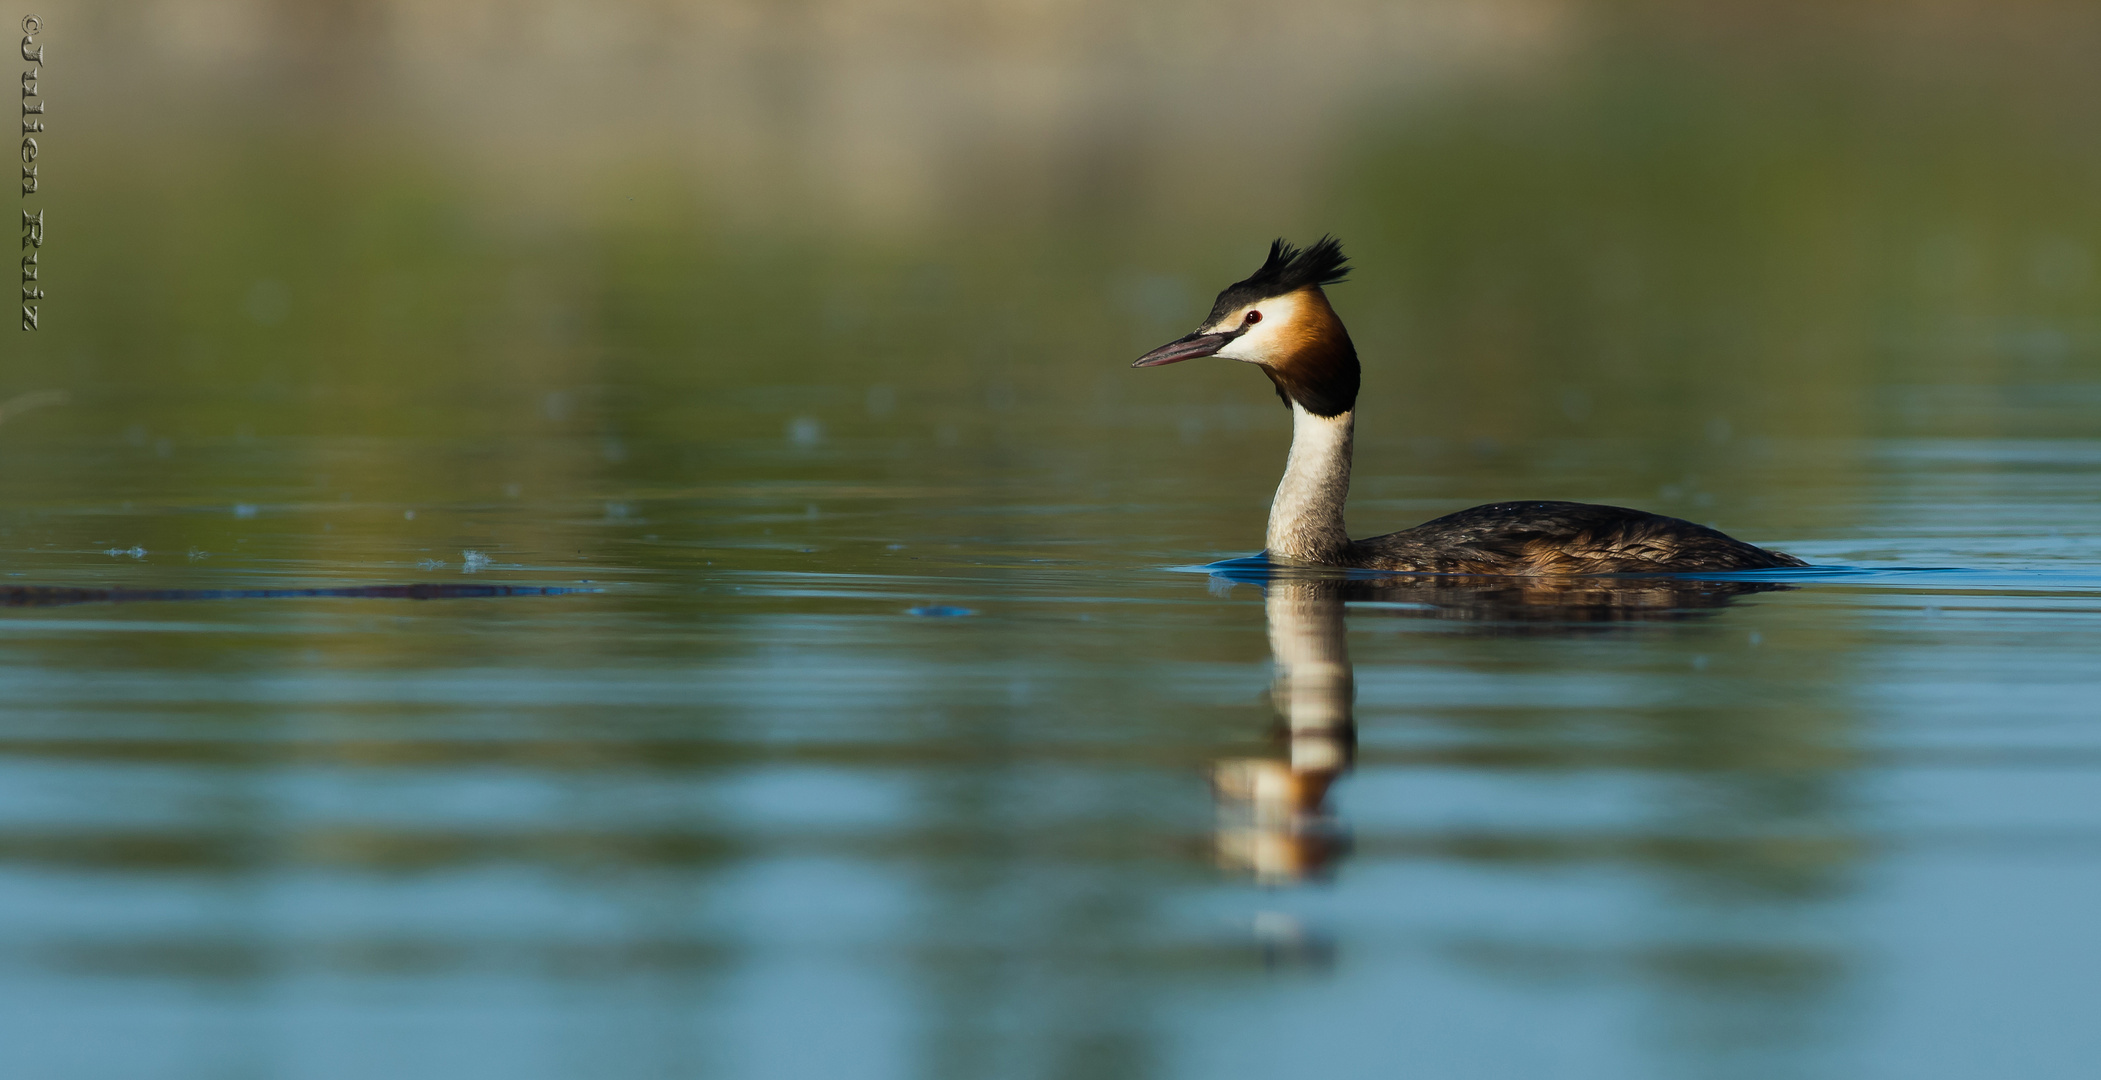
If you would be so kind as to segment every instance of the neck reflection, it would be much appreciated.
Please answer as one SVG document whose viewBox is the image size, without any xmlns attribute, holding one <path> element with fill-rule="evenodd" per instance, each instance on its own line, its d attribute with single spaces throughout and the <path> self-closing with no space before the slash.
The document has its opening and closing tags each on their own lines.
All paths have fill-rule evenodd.
<svg viewBox="0 0 2101 1080">
<path fill-rule="evenodd" d="M 1354 677 L 1347 646 L 1342 581 L 1279 579 L 1264 585 L 1270 645 L 1275 665 L 1271 694 L 1285 745 L 1282 755 L 1221 760 L 1214 773 L 1219 812 L 1217 855 L 1222 867 L 1251 874 L 1263 884 L 1290 884 L 1325 876 L 1347 850 L 1347 833 L 1326 804 L 1333 783 L 1349 769 L 1355 754 Z"/>
</svg>

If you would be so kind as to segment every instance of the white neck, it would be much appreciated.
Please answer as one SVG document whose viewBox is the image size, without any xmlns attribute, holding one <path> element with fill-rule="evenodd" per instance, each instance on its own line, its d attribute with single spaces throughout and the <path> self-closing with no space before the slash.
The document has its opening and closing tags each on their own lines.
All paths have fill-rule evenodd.
<svg viewBox="0 0 2101 1080">
<path fill-rule="evenodd" d="M 1340 564 L 1350 544 L 1343 520 L 1352 459 L 1353 410 L 1333 417 L 1320 417 L 1293 402 L 1294 435 L 1284 475 L 1273 502 L 1267 530 L 1267 552 L 1273 557 L 1316 563 Z"/>
</svg>

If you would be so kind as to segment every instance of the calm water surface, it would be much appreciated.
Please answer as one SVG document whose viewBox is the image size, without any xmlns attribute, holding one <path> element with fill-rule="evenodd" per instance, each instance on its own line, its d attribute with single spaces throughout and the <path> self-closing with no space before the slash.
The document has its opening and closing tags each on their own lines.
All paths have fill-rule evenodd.
<svg viewBox="0 0 2101 1080">
<path fill-rule="evenodd" d="M 1164 413 L 1068 441 L 837 437 L 791 420 L 777 437 L 536 443 L 276 437 L 158 445 L 149 437 L 18 442 L 0 488 L 7 588 L 292 589 L 414 584 L 577 587 L 576 594 L 445 599 L 321 598 L 64 603 L 17 590 L 0 624 L 0 1060 L 19 1077 L 1260 1077 L 2076 1077 L 2101 1054 L 2090 1012 L 2101 970 L 2092 899 L 2101 888 L 2101 441 L 1996 439 L 1735 440 L 1725 449 L 1761 497 L 1645 486 L 1658 446 L 1572 439 L 1498 447 L 1502 472 L 1480 482 L 1477 450 L 1368 437 L 1352 522 L 1364 534 L 1510 495 L 1611 499 L 1699 517 L 1846 572 L 1562 593 L 1202 572 L 1257 543 L 1282 414 L 1254 414 L 1250 482 L 1219 492 L 1187 479 L 1205 449 Z M 94 495 L 37 476 L 93 477 Z M 620 480 L 616 457 L 656 464 Z"/>
</svg>

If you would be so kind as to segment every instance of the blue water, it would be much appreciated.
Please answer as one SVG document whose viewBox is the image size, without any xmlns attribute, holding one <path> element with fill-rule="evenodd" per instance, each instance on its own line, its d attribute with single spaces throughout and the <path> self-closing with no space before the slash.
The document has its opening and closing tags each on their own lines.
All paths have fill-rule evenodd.
<svg viewBox="0 0 2101 1080">
<path fill-rule="evenodd" d="M 1725 525 L 1820 566 L 1558 593 L 1476 583 L 1394 590 L 1371 575 L 1278 574 L 1179 537 L 1231 544 L 1259 530 L 1261 505 L 1199 494 L 1137 516 L 1138 490 L 1049 487 L 1022 501 L 999 485 L 864 484 L 845 496 L 759 483 L 725 494 L 585 489 L 509 506 L 471 492 L 399 503 L 317 500 L 240 515 L 187 511 L 181 491 L 129 506 L 22 492 L 5 506 L 10 584 L 125 590 L 0 616 L 0 1061 L 7 1075 L 46 1077 L 1090 1076 L 1859 1077 L 2083 1076 L 2101 1048 L 2085 1016 L 2101 963 L 2087 900 L 2101 885 L 2101 562 L 2089 447 L 2058 442 L 2057 465 L 1956 488 L 1905 465 L 1772 508 L 1719 506 Z M 443 449 L 369 444 L 301 452 L 420 459 Z M 1294 692 L 1280 690 L 1279 650 L 1300 650 Z M 424 582 L 421 601 L 370 591 Z M 1358 520 L 1407 517 L 1369 500 Z"/>
</svg>

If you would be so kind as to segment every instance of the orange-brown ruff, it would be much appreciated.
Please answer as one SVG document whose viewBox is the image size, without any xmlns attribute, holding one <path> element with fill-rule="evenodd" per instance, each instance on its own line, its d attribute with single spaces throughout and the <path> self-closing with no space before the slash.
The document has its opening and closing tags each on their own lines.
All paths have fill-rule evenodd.
<svg viewBox="0 0 2101 1080">
<path fill-rule="evenodd" d="M 1420 573 L 1540 576 L 1742 570 L 1808 565 L 1793 556 L 1753 546 L 1692 522 L 1619 507 L 1567 502 L 1511 502 L 1477 506 L 1410 529 L 1362 540 L 1350 540 L 1344 524 L 1360 368 L 1353 344 L 1322 290 L 1348 274 L 1338 241 L 1326 236 L 1303 251 L 1278 239 L 1256 274 L 1223 290 L 1200 329 L 1140 357 L 1133 367 L 1158 366 L 1209 355 L 1256 364 L 1263 369 L 1294 416 L 1294 439 L 1268 522 L 1267 553 L 1275 560 Z"/>
</svg>

